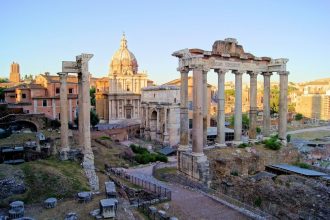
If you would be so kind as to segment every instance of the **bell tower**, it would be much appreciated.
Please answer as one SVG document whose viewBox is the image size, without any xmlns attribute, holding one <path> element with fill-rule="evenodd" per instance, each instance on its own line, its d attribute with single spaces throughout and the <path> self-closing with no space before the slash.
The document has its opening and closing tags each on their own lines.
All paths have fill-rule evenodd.
<svg viewBox="0 0 330 220">
<path fill-rule="evenodd" d="M 18 63 L 13 62 L 11 65 L 10 71 L 10 75 L 9 80 L 10 82 L 19 83 L 21 79 L 20 76 L 20 68 Z"/>
</svg>

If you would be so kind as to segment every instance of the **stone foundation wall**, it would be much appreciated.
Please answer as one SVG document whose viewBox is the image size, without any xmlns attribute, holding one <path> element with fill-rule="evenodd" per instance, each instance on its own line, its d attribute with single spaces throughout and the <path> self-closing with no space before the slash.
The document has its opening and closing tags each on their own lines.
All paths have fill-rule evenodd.
<svg viewBox="0 0 330 220">
<path fill-rule="evenodd" d="M 209 162 L 206 156 L 204 155 L 200 156 L 194 155 L 189 151 L 178 151 L 178 170 L 185 175 L 190 178 L 196 181 L 196 180 L 205 184 L 209 185 L 210 176 L 209 175 L 210 171 L 209 170 Z"/>
</svg>

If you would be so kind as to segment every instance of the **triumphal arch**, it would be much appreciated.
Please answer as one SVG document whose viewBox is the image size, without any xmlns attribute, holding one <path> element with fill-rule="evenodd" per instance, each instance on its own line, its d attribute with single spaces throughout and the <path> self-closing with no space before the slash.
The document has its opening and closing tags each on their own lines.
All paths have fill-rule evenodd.
<svg viewBox="0 0 330 220">
<path fill-rule="evenodd" d="M 266 137 L 270 135 L 270 77 L 275 73 L 279 74 L 280 88 L 279 119 L 278 134 L 283 143 L 286 144 L 287 114 L 287 106 L 288 72 L 286 69 L 287 58 L 273 59 L 269 57 L 258 57 L 244 51 L 243 47 L 233 38 L 227 38 L 224 40 L 215 41 L 211 51 L 207 51 L 199 49 L 185 49 L 174 52 L 172 55 L 179 59 L 179 65 L 178 70 L 181 74 L 180 131 L 180 146 L 178 152 L 178 169 L 183 173 L 194 179 L 204 182 L 208 182 L 208 174 L 209 164 L 207 158 L 203 152 L 203 147 L 206 146 L 207 126 L 207 111 L 206 107 L 207 83 L 207 74 L 212 68 L 218 75 L 218 97 L 217 128 L 217 138 L 216 143 L 218 146 L 225 145 L 225 114 L 224 110 L 225 102 L 225 75 L 230 72 L 235 75 L 235 97 L 234 144 L 240 144 L 242 140 L 242 75 L 245 73 L 250 76 L 250 106 L 249 115 L 250 119 L 249 132 L 249 137 L 251 140 L 256 139 L 257 97 L 257 75 L 262 75 L 264 79 L 263 118 L 263 135 Z M 192 147 L 189 146 L 188 94 L 188 75 L 191 70 L 193 73 L 193 117 L 192 140 Z"/>
</svg>

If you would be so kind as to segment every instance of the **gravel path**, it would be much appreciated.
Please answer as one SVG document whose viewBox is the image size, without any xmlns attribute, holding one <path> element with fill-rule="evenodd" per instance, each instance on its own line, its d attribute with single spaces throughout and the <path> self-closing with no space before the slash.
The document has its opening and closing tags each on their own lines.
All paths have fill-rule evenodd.
<svg viewBox="0 0 330 220">
<path fill-rule="evenodd" d="M 170 204 L 173 209 L 179 211 L 179 219 L 203 220 L 210 219 L 208 220 L 231 219 L 249 219 L 249 218 L 235 210 L 228 207 L 204 195 L 199 192 L 188 189 L 178 184 L 168 183 L 162 182 L 156 179 L 152 175 L 152 165 L 146 167 L 134 169 L 128 169 L 127 171 L 129 174 L 155 182 L 165 187 L 170 189 L 172 192 L 172 199 Z"/>
<path fill-rule="evenodd" d="M 287 134 L 296 134 L 306 132 L 317 131 L 326 130 L 324 131 L 329 131 L 329 135 L 330 133 L 330 126 L 321 126 L 323 127 L 308 128 L 291 131 L 288 131 Z"/>
</svg>

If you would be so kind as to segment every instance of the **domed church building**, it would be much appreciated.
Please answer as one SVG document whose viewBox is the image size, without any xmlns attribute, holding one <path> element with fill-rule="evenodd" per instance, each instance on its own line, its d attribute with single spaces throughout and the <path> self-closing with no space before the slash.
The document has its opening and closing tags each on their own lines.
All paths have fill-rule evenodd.
<svg viewBox="0 0 330 220">
<path fill-rule="evenodd" d="M 146 72 L 138 73 L 138 63 L 133 53 L 128 50 L 125 34 L 123 34 L 120 44 L 120 48 L 116 51 L 111 60 L 109 73 L 109 77 L 104 77 L 96 82 L 96 110 L 102 122 L 110 122 L 111 120 L 124 119 L 140 119 L 140 113 L 141 89 L 148 86 L 148 81 Z"/>
</svg>

